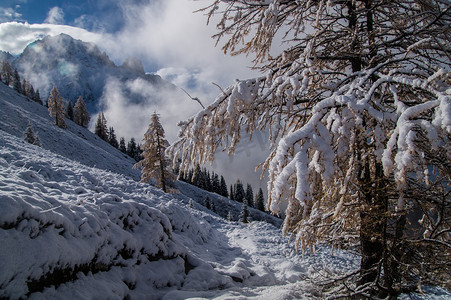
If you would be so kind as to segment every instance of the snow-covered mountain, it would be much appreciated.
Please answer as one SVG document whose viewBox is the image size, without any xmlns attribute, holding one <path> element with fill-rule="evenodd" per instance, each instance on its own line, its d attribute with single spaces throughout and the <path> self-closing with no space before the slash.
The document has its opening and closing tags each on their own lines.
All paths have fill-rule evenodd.
<svg viewBox="0 0 451 300">
<path fill-rule="evenodd" d="M 88 106 L 88 110 L 93 113 L 100 109 L 99 100 L 103 95 L 106 85 L 112 80 L 124 83 L 140 80 L 141 84 L 149 86 L 157 90 L 172 90 L 176 87 L 165 81 L 158 75 L 145 74 L 142 64 L 138 59 L 132 58 L 128 59 L 120 66 L 116 66 L 109 58 L 105 52 L 101 52 L 97 46 L 93 44 L 74 39 L 65 33 L 57 36 L 47 36 L 28 45 L 20 56 L 12 61 L 13 67 L 17 68 L 22 77 L 30 81 L 35 89 L 39 89 L 42 98 L 46 98 L 52 87 L 56 85 L 64 99 L 75 102 L 79 96 L 83 96 Z M 145 101 L 148 96 L 130 88 L 123 92 L 128 98 L 137 103 Z M 5 52 L 5 57 L 9 58 Z"/>
<path fill-rule="evenodd" d="M 0 299 L 188 299 L 302 299 L 323 298 L 327 295 L 315 283 L 325 280 L 325 274 L 343 274 L 357 268 L 360 257 L 347 252 L 335 250 L 332 255 L 330 247 L 322 246 L 303 259 L 275 225 L 260 221 L 243 224 L 228 221 L 199 204 L 208 196 L 213 201 L 220 214 L 229 210 L 239 210 L 239 204 L 215 194 L 205 192 L 185 183 L 178 183 L 179 194 L 166 194 L 150 185 L 137 182 L 139 175 L 132 167 L 132 161 L 87 130 L 67 121 L 67 130 L 58 129 L 44 107 L 33 102 L 0 83 Z M 29 144 L 21 138 L 30 120 L 41 141 L 42 147 Z M 435 288 L 426 291 L 425 299 L 439 299 L 451 296 L 447 291 Z M 260 218 L 263 213 L 251 210 L 252 219 Z M 409 295 L 421 300 L 423 295 Z M 194 205 L 190 208 L 189 203 L 192 198 Z"/>
</svg>

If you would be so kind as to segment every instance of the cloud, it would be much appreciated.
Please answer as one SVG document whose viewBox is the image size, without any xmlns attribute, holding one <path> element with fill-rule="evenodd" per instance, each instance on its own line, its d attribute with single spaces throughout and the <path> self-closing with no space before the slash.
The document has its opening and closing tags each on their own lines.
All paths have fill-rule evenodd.
<svg viewBox="0 0 451 300">
<path fill-rule="evenodd" d="M 119 136 L 124 137 L 128 140 L 133 137 L 140 143 L 150 121 L 150 117 L 153 112 L 159 113 L 161 117 L 161 121 L 166 133 L 166 138 L 172 142 L 176 140 L 179 129 L 176 124 L 181 120 L 189 117 L 197 111 L 198 107 L 189 100 L 184 97 L 184 93 L 180 90 L 172 88 L 158 87 L 148 84 L 145 80 L 140 78 L 123 83 L 115 78 L 110 78 L 107 83 L 100 101 L 102 107 L 109 126 L 113 126 L 116 132 Z M 132 99 L 138 97 L 146 100 L 138 103 Z M 96 117 L 92 118 L 95 122 Z"/>
<path fill-rule="evenodd" d="M 0 23 L 5 22 L 21 19 L 22 15 L 14 9 L 12 8 L 8 8 L 0 7 Z M 18 5 L 15 7 L 17 9 L 21 7 Z"/>
<path fill-rule="evenodd" d="M 64 24 L 64 14 L 63 10 L 59 7 L 55 6 L 49 10 L 47 17 L 44 21 L 44 23 L 55 24 Z"/>
<path fill-rule="evenodd" d="M 109 35 L 90 32 L 81 28 L 63 25 L 45 24 L 33 24 L 14 22 L 0 23 L 0 50 L 7 51 L 14 55 L 20 54 L 28 44 L 38 39 L 41 39 L 47 35 L 54 36 L 62 33 L 66 33 L 74 38 L 104 46 L 108 44 L 111 39 Z"/>
</svg>

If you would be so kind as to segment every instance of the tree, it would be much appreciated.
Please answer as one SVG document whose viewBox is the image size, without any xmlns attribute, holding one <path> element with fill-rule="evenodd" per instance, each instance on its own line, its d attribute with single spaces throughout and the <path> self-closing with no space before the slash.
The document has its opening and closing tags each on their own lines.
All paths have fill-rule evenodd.
<svg viewBox="0 0 451 300">
<path fill-rule="evenodd" d="M 244 189 L 243 185 L 239 179 L 238 179 L 235 185 L 234 192 L 234 200 L 240 202 L 244 202 L 244 201 L 246 198 Z"/>
<path fill-rule="evenodd" d="M 240 222 L 244 223 L 248 223 L 249 221 L 249 213 L 247 201 L 245 198 L 242 204 L 242 209 L 240 213 L 239 220 Z"/>
<path fill-rule="evenodd" d="M 205 200 L 205 206 L 207 209 L 211 209 L 210 199 L 208 196 Z"/>
<path fill-rule="evenodd" d="M 228 197 L 229 195 L 227 188 L 227 185 L 225 180 L 223 176 L 221 176 L 220 183 L 219 194 L 225 197 Z"/>
<path fill-rule="evenodd" d="M 108 132 L 108 140 L 109 144 L 116 148 L 120 147 L 119 146 L 119 144 L 117 140 L 115 132 L 113 127 L 109 127 Z"/>
<path fill-rule="evenodd" d="M 142 170 L 141 182 L 150 182 L 152 179 L 156 181 L 156 185 L 166 193 L 173 180 L 175 180 L 175 176 L 169 170 L 169 163 L 165 156 L 165 151 L 168 144 L 165 138 L 165 133 L 160 121 L 158 113 L 154 113 L 151 117 L 151 122 L 145 134 L 144 135 L 142 149 L 143 147 L 143 159 L 134 165 L 134 168 L 141 168 Z"/>
<path fill-rule="evenodd" d="M 124 137 L 121 137 L 120 139 L 119 146 L 119 150 L 124 153 L 127 153 L 126 144 L 125 146 L 125 141 Z"/>
<path fill-rule="evenodd" d="M 230 222 L 234 221 L 233 220 L 233 215 L 231 211 L 230 210 L 228 211 L 227 220 Z"/>
<path fill-rule="evenodd" d="M 38 135 L 37 134 L 37 133 L 35 134 L 32 123 L 30 120 L 29 122 L 26 129 L 24 133 L 24 140 L 29 143 L 34 145 L 41 146 L 41 143 Z"/>
<path fill-rule="evenodd" d="M 65 116 L 69 119 L 73 121 L 74 121 L 74 112 L 71 101 L 69 100 L 66 105 L 65 112 Z"/>
<path fill-rule="evenodd" d="M 261 188 L 260 188 L 255 198 L 254 205 L 255 208 L 259 210 L 264 212 L 265 211 L 264 198 L 263 192 Z"/>
<path fill-rule="evenodd" d="M 133 136 L 127 144 L 127 149 L 126 151 L 129 156 L 133 158 L 135 158 L 137 151 L 137 145 L 134 137 Z"/>
<path fill-rule="evenodd" d="M 107 121 L 102 111 L 101 113 L 99 113 L 95 126 L 95 134 L 105 141 L 108 142 L 108 132 Z"/>
<path fill-rule="evenodd" d="M 1 77 L 2 81 L 8 86 L 9 86 L 13 79 L 13 72 L 9 62 L 4 60 L 3 62 L 2 60 Z"/>
<path fill-rule="evenodd" d="M 235 200 L 234 189 L 232 183 L 230 186 L 230 190 L 229 195 L 231 200 Z"/>
<path fill-rule="evenodd" d="M 252 205 L 254 198 L 252 186 L 249 184 L 247 184 L 246 192 L 245 194 L 245 198 L 249 206 L 252 207 Z"/>
<path fill-rule="evenodd" d="M 15 69 L 13 75 L 13 86 L 15 90 L 19 93 L 23 93 L 21 82 L 20 76 L 17 70 L 18 69 Z"/>
<path fill-rule="evenodd" d="M 445 263 L 449 256 L 450 207 L 449 192 L 449 168 L 450 152 L 451 114 L 449 92 L 451 66 L 449 52 L 450 3 L 438 0 L 416 1 L 349 0 L 343 1 L 221 1 L 217 0 L 204 10 L 210 15 L 222 14 L 216 39 L 230 37 L 223 46 L 224 52 L 255 54 L 255 64 L 266 75 L 248 80 L 238 80 L 228 88 L 208 107 L 181 124 L 180 139 L 168 151 L 179 157 L 182 165 L 213 160 L 217 150 L 225 148 L 232 154 L 241 138 L 241 131 L 268 130 L 275 147 L 262 166 L 263 171 L 268 173 L 268 202 L 272 212 L 279 214 L 282 200 L 288 202 L 283 229 L 283 234 L 292 234 L 302 251 L 322 240 L 340 248 L 351 247 L 358 243 L 361 256 L 359 279 L 354 282 L 362 287 L 358 292 L 396 296 L 402 289 L 416 286 L 413 274 L 418 274 L 424 281 L 439 284 L 450 280 Z M 279 54 L 268 54 L 275 36 L 282 37 L 284 48 Z M 418 220 L 407 220 L 407 216 L 420 210 L 427 225 L 421 218 L 422 231 L 411 228 Z M 422 272 L 417 265 L 430 266 L 430 272 Z"/>
<path fill-rule="evenodd" d="M 40 97 L 39 89 L 37 89 L 32 100 L 42 105 L 43 105 L 43 103 Z"/>
<path fill-rule="evenodd" d="M 79 125 L 86 128 L 88 126 L 90 119 L 90 115 L 88 111 L 87 110 L 86 105 L 84 101 L 82 96 L 79 96 L 79 97 L 76 102 L 73 109 L 74 122 Z"/>
<path fill-rule="evenodd" d="M 61 128 L 66 128 L 64 109 L 64 106 L 62 98 L 57 88 L 53 87 L 49 95 L 47 102 L 49 112 L 50 116 L 55 117 L 56 123 L 57 126 Z"/>
<path fill-rule="evenodd" d="M 215 173 L 213 173 L 211 181 L 212 191 L 213 192 L 219 194 L 220 194 L 220 186 L 219 175 Z"/>
</svg>

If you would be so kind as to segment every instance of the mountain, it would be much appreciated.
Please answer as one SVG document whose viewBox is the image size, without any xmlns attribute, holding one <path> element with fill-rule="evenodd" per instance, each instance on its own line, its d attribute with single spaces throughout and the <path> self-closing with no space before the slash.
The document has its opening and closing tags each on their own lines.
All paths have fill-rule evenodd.
<svg viewBox="0 0 451 300">
<path fill-rule="evenodd" d="M 56 85 L 64 99 L 75 102 L 79 96 L 83 96 L 90 112 L 94 113 L 103 108 L 99 101 L 105 91 L 106 85 L 113 80 L 120 82 L 122 86 L 126 86 L 124 83 L 140 80 L 140 84 L 150 86 L 158 91 L 165 90 L 172 90 L 176 87 L 165 81 L 158 75 L 145 74 L 142 64 L 138 59 L 134 58 L 127 59 L 121 66 L 116 66 L 109 58 L 105 52 L 101 52 L 97 46 L 93 44 L 74 39 L 65 33 L 55 36 L 47 36 L 28 45 L 23 52 L 12 62 L 12 66 L 17 68 L 22 77 L 30 81 L 34 88 L 39 90 L 42 98 L 46 99 L 52 87 Z M 123 92 L 126 96 L 136 103 L 144 102 L 148 96 L 133 88 L 126 88 Z"/>
<path fill-rule="evenodd" d="M 240 204 L 215 194 L 206 192 L 184 183 L 177 183 L 178 193 L 167 194 L 149 185 L 138 182 L 139 172 L 132 169 L 133 161 L 85 129 L 67 120 L 67 130 L 57 127 L 45 108 L 0 83 L 0 299 L 188 299 L 321 299 L 336 295 L 336 290 L 329 291 L 315 284 L 329 282 L 325 274 L 341 276 L 358 268 L 360 257 L 353 253 L 331 248 L 322 244 L 313 252 L 307 251 L 304 259 L 282 234 L 280 229 L 267 222 L 253 221 L 248 224 L 227 221 L 219 215 L 229 211 L 239 211 Z M 450 293 L 441 288 L 423 287 L 424 294 L 401 295 L 399 299 L 443 299 L 451 297 Z M 41 141 L 42 147 L 32 145 L 24 141 L 23 134 L 30 120 Z M 208 197 L 214 201 L 219 214 L 212 212 L 200 204 Z M 261 218 L 264 213 L 250 209 L 252 219 Z"/>
</svg>

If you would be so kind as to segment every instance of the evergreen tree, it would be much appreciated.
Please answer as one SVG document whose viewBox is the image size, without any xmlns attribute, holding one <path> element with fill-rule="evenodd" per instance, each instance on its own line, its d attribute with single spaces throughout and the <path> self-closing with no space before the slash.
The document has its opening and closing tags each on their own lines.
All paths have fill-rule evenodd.
<svg viewBox="0 0 451 300">
<path fill-rule="evenodd" d="M 130 157 L 135 158 L 137 150 L 137 145 L 134 137 L 132 137 L 128 143 L 126 152 Z"/>
<path fill-rule="evenodd" d="M 247 184 L 246 193 L 245 192 L 245 197 L 249 206 L 252 207 L 252 205 L 254 198 L 252 186 L 249 184 Z"/>
<path fill-rule="evenodd" d="M 102 111 L 101 113 L 99 113 L 95 126 L 95 134 L 105 141 L 108 142 L 108 136 L 107 121 Z"/>
<path fill-rule="evenodd" d="M 38 103 L 42 105 L 43 105 L 43 101 L 41 99 L 39 89 L 37 89 L 35 93 L 33 98 L 31 99 Z"/>
<path fill-rule="evenodd" d="M 152 179 L 156 181 L 156 185 L 161 188 L 165 192 L 167 192 L 168 187 L 176 177 L 169 170 L 169 163 L 165 156 L 165 150 L 168 144 L 165 138 L 164 130 L 160 122 L 159 114 L 154 113 L 151 118 L 151 122 L 144 136 L 143 143 L 143 159 L 134 165 L 134 168 L 142 168 L 141 182 L 150 182 Z"/>
<path fill-rule="evenodd" d="M 64 113 L 64 106 L 62 98 L 57 88 L 53 87 L 51 91 L 47 102 L 50 115 L 50 116 L 55 117 L 56 123 L 57 126 L 61 128 L 66 128 L 65 118 Z"/>
<path fill-rule="evenodd" d="M 2 81 L 8 86 L 10 85 L 13 79 L 13 72 L 11 67 L 8 61 L 4 60 L 5 61 L 2 61 L 1 75 Z"/>
<path fill-rule="evenodd" d="M 120 139 L 119 146 L 119 150 L 124 153 L 127 153 L 126 144 L 125 146 L 125 141 L 124 137 L 121 137 Z"/>
<path fill-rule="evenodd" d="M 235 187 L 234 200 L 240 202 L 244 202 L 245 198 L 246 200 L 245 193 L 243 185 L 239 179 L 238 179 L 235 185 Z"/>
<path fill-rule="evenodd" d="M 205 206 L 207 209 L 211 209 L 210 199 L 208 196 L 205 200 Z"/>
<path fill-rule="evenodd" d="M 218 174 L 214 173 L 213 173 L 211 182 L 211 186 L 212 192 L 219 194 L 220 194 L 220 183 Z"/>
<path fill-rule="evenodd" d="M 119 146 L 119 144 L 117 140 L 115 132 L 113 127 L 110 126 L 108 130 L 108 140 L 109 144 L 116 148 L 120 147 Z"/>
<path fill-rule="evenodd" d="M 233 220 L 233 215 L 231 211 L 229 209 L 227 217 L 227 221 L 232 222 Z"/>
<path fill-rule="evenodd" d="M 226 182 L 223 176 L 221 176 L 220 183 L 220 185 L 219 194 L 225 197 L 228 197 L 229 195 Z"/>
<path fill-rule="evenodd" d="M 189 201 L 189 208 L 193 208 L 194 206 L 193 201 L 191 198 Z"/>
<path fill-rule="evenodd" d="M 79 97 L 76 102 L 73 109 L 74 122 L 79 125 L 86 128 L 88 126 L 90 119 L 90 115 L 88 111 L 87 110 L 86 105 L 84 101 L 82 96 L 79 96 Z M 37 94 L 39 93 L 38 91 Z"/>
<path fill-rule="evenodd" d="M 40 138 L 38 132 L 37 134 L 36 132 L 35 137 L 34 145 L 41 147 L 42 146 Z"/>
<path fill-rule="evenodd" d="M 230 185 L 230 188 L 229 197 L 231 200 L 235 200 L 234 189 L 233 185 Z"/>
<path fill-rule="evenodd" d="M 193 185 L 199 187 L 201 186 L 202 178 L 202 172 L 201 168 L 199 164 L 196 164 L 196 166 L 193 172 L 192 178 L 191 181 Z"/>
<path fill-rule="evenodd" d="M 248 223 L 249 221 L 249 213 L 247 201 L 245 198 L 242 204 L 242 209 L 240 213 L 239 220 L 240 222 L 244 223 Z"/>
<path fill-rule="evenodd" d="M 15 90 L 19 93 L 22 93 L 22 88 L 20 76 L 17 70 L 17 69 L 14 70 L 13 79 L 13 86 Z"/>
<path fill-rule="evenodd" d="M 255 208 L 259 210 L 264 212 L 265 211 L 264 198 L 263 192 L 261 188 L 260 188 L 255 198 L 254 205 Z"/>
<path fill-rule="evenodd" d="M 29 143 L 31 144 L 35 144 L 35 140 L 36 140 L 33 128 L 31 121 L 29 121 L 29 122 L 24 133 L 24 140 Z"/>
<path fill-rule="evenodd" d="M 66 105 L 65 114 L 66 117 L 70 120 L 74 121 L 74 112 L 72 104 L 70 100 L 69 100 Z"/>
<path fill-rule="evenodd" d="M 26 80 L 25 78 L 22 79 L 21 90 L 23 95 L 29 97 L 29 93 L 28 95 L 29 89 L 29 84 Z"/>
<path fill-rule="evenodd" d="M 215 213 L 217 213 L 215 202 L 213 199 L 210 204 L 211 204 L 211 211 Z"/>
</svg>

